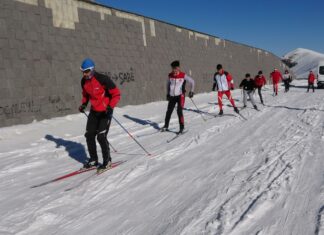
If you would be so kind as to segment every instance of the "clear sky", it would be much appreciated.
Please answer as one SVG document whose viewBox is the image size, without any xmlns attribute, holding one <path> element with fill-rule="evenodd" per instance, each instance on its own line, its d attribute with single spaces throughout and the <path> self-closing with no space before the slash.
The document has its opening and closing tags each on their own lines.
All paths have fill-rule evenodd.
<svg viewBox="0 0 324 235">
<path fill-rule="evenodd" d="M 281 56 L 299 47 L 310 49 L 324 53 L 324 0 L 177 0 L 95 0 L 96 2 L 112 7 L 150 17 L 195 30 L 222 38 L 246 44 L 267 50 L 279 56 Z"/>
</svg>

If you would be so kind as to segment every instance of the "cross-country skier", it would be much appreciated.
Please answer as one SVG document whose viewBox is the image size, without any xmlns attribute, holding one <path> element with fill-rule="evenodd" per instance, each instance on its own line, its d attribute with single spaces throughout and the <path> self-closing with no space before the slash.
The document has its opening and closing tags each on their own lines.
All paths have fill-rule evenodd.
<svg viewBox="0 0 324 235">
<path fill-rule="evenodd" d="M 264 105 L 263 99 L 261 91 L 262 91 L 262 87 L 266 84 L 266 79 L 261 70 L 259 71 L 257 76 L 255 76 L 254 83 L 255 81 L 255 86 L 258 90 L 258 92 L 260 99 L 261 103 Z"/>
<path fill-rule="evenodd" d="M 107 137 L 114 109 L 120 99 L 120 92 L 112 80 L 105 75 L 95 71 L 95 64 L 91 59 L 87 58 L 82 63 L 80 68 L 83 74 L 81 82 L 82 92 L 82 103 L 78 110 L 83 113 L 89 101 L 91 102 L 91 107 L 87 122 L 85 135 L 89 152 L 90 158 L 87 163 L 84 164 L 84 168 L 89 168 L 94 166 L 98 166 L 98 159 L 96 147 L 96 136 L 102 151 L 103 162 L 99 169 L 106 169 L 111 167 L 111 160 L 109 144 Z"/>
<path fill-rule="evenodd" d="M 257 110 L 257 107 L 255 103 L 253 95 L 254 95 L 255 86 L 255 82 L 254 81 L 251 77 L 249 73 L 248 72 L 245 76 L 245 79 L 243 79 L 239 86 L 241 88 L 243 88 L 243 98 L 244 108 L 246 107 L 247 103 L 247 96 L 249 96 L 251 102 L 254 108 Z"/>
<path fill-rule="evenodd" d="M 310 71 L 309 73 L 308 80 L 308 87 L 307 92 L 309 92 L 309 90 L 312 86 L 313 92 L 315 92 L 314 84 L 315 80 L 315 76 L 313 72 L 314 71 Z"/>
<path fill-rule="evenodd" d="M 186 74 L 180 70 L 180 61 L 173 61 L 171 64 L 172 72 L 169 74 L 167 82 L 167 94 L 168 106 L 165 119 L 165 123 L 161 130 L 162 131 L 168 131 L 170 119 L 176 104 L 177 104 L 177 113 L 178 115 L 180 128 L 178 133 L 180 134 L 183 133 L 184 127 L 184 119 L 183 112 L 185 97 L 185 83 L 188 82 L 191 87 L 189 94 L 189 98 L 192 98 L 194 95 L 194 88 L 195 84 L 193 79 Z"/>
<path fill-rule="evenodd" d="M 285 92 L 288 92 L 289 91 L 290 83 L 292 80 L 292 78 L 288 70 L 286 69 L 282 79 L 283 79 L 283 80 L 285 87 Z"/>
<path fill-rule="evenodd" d="M 270 74 L 270 78 L 272 79 L 274 94 L 275 95 L 277 96 L 278 94 L 278 85 L 280 81 L 281 79 L 282 81 L 282 76 L 280 72 L 281 71 L 279 71 L 275 68 L 273 72 Z"/>
<path fill-rule="evenodd" d="M 219 114 L 219 115 L 223 115 L 223 109 L 222 98 L 224 94 L 227 96 L 233 107 L 235 112 L 239 114 L 239 111 L 235 105 L 235 103 L 231 95 L 231 91 L 229 91 L 234 89 L 234 85 L 232 77 L 228 72 L 224 70 L 221 64 L 218 64 L 216 68 L 218 70 L 217 71 L 214 75 L 214 81 L 212 90 L 215 91 L 215 88 L 217 88 L 218 96 Z"/>
</svg>

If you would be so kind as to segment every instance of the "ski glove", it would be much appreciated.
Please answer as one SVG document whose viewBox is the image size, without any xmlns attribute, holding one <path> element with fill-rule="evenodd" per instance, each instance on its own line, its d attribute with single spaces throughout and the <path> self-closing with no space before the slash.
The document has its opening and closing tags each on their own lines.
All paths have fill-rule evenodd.
<svg viewBox="0 0 324 235">
<path fill-rule="evenodd" d="M 86 104 L 83 104 L 79 106 L 79 110 L 82 114 L 83 113 L 87 106 Z"/>
<path fill-rule="evenodd" d="M 194 96 L 194 92 L 190 91 L 189 94 L 189 98 L 192 98 Z"/>
<path fill-rule="evenodd" d="M 111 106 L 107 106 L 106 113 L 109 118 L 112 118 L 113 112 L 113 108 Z"/>
</svg>

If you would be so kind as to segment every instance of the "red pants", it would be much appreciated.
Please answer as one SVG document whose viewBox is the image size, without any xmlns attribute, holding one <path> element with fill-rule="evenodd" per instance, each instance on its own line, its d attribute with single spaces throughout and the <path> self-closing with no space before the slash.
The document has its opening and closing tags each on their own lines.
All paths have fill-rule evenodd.
<svg viewBox="0 0 324 235">
<path fill-rule="evenodd" d="M 226 91 L 218 91 L 218 99 L 219 109 L 222 110 L 222 106 L 223 106 L 222 102 L 222 98 L 224 94 L 228 97 L 229 100 L 233 107 L 236 107 L 233 99 L 231 95 L 231 94 L 230 90 Z"/>
<path fill-rule="evenodd" d="M 273 83 L 273 89 L 276 96 L 278 93 L 278 83 Z"/>
</svg>

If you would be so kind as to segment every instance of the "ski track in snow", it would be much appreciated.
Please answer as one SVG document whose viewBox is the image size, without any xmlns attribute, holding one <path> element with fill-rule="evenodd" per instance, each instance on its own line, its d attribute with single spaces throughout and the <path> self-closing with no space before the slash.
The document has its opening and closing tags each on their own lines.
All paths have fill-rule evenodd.
<svg viewBox="0 0 324 235">
<path fill-rule="evenodd" d="M 324 129 L 324 99 L 322 90 L 307 94 L 301 89 L 293 87 L 287 95 L 280 91 L 279 97 L 272 97 L 271 89 L 264 91 L 266 107 L 259 104 L 260 112 L 247 108 L 240 111 L 247 121 L 235 115 L 214 118 L 210 115 L 204 114 L 205 123 L 190 101 L 186 100 L 185 120 L 188 132 L 167 143 L 175 134 L 171 132 L 159 133 L 157 128 L 162 126 L 167 102 L 160 102 L 137 106 L 129 106 L 116 110 L 116 118 L 154 155 L 149 157 L 113 122 L 108 138 L 118 153 L 112 152 L 113 161 L 128 160 L 123 164 L 99 176 L 95 176 L 93 171 L 34 189 L 29 187 L 76 170 L 86 158 L 87 152 L 83 135 L 85 121 L 82 114 L 0 129 L 0 148 L 8 150 L 0 153 L 0 158 L 4 164 L 0 165 L 0 210 L 0 234 L 63 234 L 67 231 L 71 234 L 103 234 L 109 229 L 109 234 L 291 234 L 324 234 L 324 175 L 323 171 Z M 196 95 L 195 102 L 203 112 L 217 114 L 218 108 L 213 104 L 207 104 L 216 100 L 215 93 Z M 177 115 L 174 111 L 170 125 L 171 130 L 178 131 Z M 234 114 L 232 109 L 225 100 L 225 114 Z M 235 91 L 233 97 L 241 99 L 239 91 Z M 236 101 L 237 105 L 242 106 L 241 102 Z"/>
</svg>

